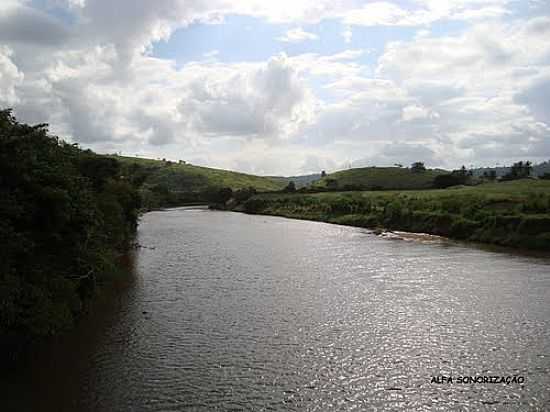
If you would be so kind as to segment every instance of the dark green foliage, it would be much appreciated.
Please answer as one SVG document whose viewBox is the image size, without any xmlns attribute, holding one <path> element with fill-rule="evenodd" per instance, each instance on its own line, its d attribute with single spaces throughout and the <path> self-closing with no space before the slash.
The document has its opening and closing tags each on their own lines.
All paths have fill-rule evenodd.
<svg viewBox="0 0 550 412">
<path fill-rule="evenodd" d="M 209 203 L 213 205 L 218 205 L 222 206 L 233 197 L 233 190 L 229 187 L 220 188 L 216 187 L 209 187 L 201 193 L 201 197 Z"/>
<path fill-rule="evenodd" d="M 416 173 L 421 173 L 426 171 L 426 168 L 423 162 L 414 162 L 411 166 L 411 172 Z"/>
<path fill-rule="evenodd" d="M 292 181 L 290 181 L 287 186 L 282 190 L 285 192 L 295 192 L 296 190 L 296 186 L 294 182 Z"/>
<path fill-rule="evenodd" d="M 445 174 L 439 175 L 434 178 L 434 187 L 440 189 L 446 188 L 451 186 L 464 185 L 470 183 L 471 177 L 471 173 L 466 170 L 465 166 L 462 166 L 462 169 L 456 170 L 449 174 Z"/>
<path fill-rule="evenodd" d="M 257 193 L 256 189 L 253 187 L 248 187 L 250 188 L 245 188 L 236 190 L 233 194 L 234 197 L 237 202 L 244 202 L 253 196 Z"/>
<path fill-rule="evenodd" d="M 437 176 L 434 180 L 434 187 L 437 188 L 441 189 L 457 185 L 463 184 L 463 180 L 461 177 L 451 174 L 444 174 L 446 175 L 441 175 Z"/>
<path fill-rule="evenodd" d="M 226 187 L 218 190 L 217 194 L 217 198 L 219 202 L 224 204 L 232 198 L 233 192 L 231 188 L 230 187 Z"/>
<path fill-rule="evenodd" d="M 521 161 L 513 164 L 510 170 L 506 175 L 502 177 L 502 180 L 513 180 L 525 178 L 529 177 L 533 168 L 530 161 L 525 162 Z"/>
<path fill-rule="evenodd" d="M 84 299 L 91 294 L 96 279 L 104 278 L 116 265 L 117 254 L 124 250 L 137 225 L 137 212 L 140 206 L 140 199 L 133 185 L 120 177 L 120 167 L 116 160 L 96 155 L 48 135 L 45 125 L 31 126 L 18 123 L 9 111 L 0 111 L 0 339 L 17 337 L 16 341 L 51 335 L 71 326 L 83 307 Z"/>
<path fill-rule="evenodd" d="M 338 180 L 330 178 L 327 178 L 325 181 L 326 187 L 327 189 L 332 190 L 337 190 L 339 185 L 338 184 Z"/>
<path fill-rule="evenodd" d="M 78 166 L 79 170 L 83 176 L 89 179 L 95 190 L 99 190 L 103 188 L 106 183 L 111 179 L 117 178 L 119 176 L 120 168 L 119 162 L 112 158 L 97 155 L 89 151 L 83 153 L 83 155 L 79 156 Z"/>
</svg>

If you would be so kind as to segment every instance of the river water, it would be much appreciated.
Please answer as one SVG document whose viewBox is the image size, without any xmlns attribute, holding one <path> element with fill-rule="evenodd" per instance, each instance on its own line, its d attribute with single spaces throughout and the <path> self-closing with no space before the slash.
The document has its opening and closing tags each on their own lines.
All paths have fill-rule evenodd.
<svg viewBox="0 0 550 412">
<path fill-rule="evenodd" d="M 144 246 L 136 253 L 134 275 L 110 302 L 80 324 L 78 329 L 47 349 L 36 353 L 32 362 L 2 378 L 2 411 L 115 411 L 264 410 L 328 411 L 335 410 L 550 410 L 550 260 L 483 250 L 447 241 L 419 242 L 377 237 L 366 230 L 314 222 L 194 209 L 175 209 L 144 215 L 139 228 L 139 243 Z M 516 376 L 523 383 L 457 383 L 462 376 Z M 441 376 L 453 377 L 453 382 L 437 383 Z"/>
</svg>

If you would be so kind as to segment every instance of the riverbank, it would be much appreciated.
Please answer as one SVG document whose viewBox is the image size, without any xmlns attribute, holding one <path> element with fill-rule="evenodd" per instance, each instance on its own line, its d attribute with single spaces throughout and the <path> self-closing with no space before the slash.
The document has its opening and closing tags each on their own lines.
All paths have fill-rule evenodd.
<svg viewBox="0 0 550 412">
<path fill-rule="evenodd" d="M 403 191 L 366 191 L 350 192 L 267 194 L 253 196 L 245 202 L 234 206 L 232 210 L 255 214 L 272 215 L 383 230 L 396 230 L 417 233 L 423 233 L 457 239 L 531 250 L 550 250 L 550 182 L 541 180 L 520 180 L 509 182 L 486 184 L 473 187 L 462 187 L 439 190 Z"/>
</svg>

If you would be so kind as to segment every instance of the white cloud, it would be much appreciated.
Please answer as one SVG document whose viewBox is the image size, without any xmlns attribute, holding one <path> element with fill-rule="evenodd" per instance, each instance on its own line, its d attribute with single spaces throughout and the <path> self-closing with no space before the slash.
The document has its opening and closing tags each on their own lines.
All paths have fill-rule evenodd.
<svg viewBox="0 0 550 412">
<path fill-rule="evenodd" d="M 348 25 L 341 33 L 341 35 L 346 43 L 350 43 L 352 41 L 353 33 L 350 27 Z"/>
<path fill-rule="evenodd" d="M 311 114 L 312 99 L 309 91 L 304 85 L 291 61 L 284 54 L 272 58 L 265 64 L 231 65 L 224 64 L 212 65 L 196 65 L 184 68 L 181 74 L 187 81 L 186 90 L 181 103 L 180 111 L 184 114 L 189 114 L 189 119 L 198 132 L 213 136 L 235 136 L 285 139 L 291 136 L 293 132 L 309 121 Z M 194 73 L 187 79 L 187 72 Z"/>
<path fill-rule="evenodd" d="M 500 17 L 508 13 L 505 7 L 507 0 L 486 0 L 482 1 L 472 0 L 458 0 L 454 1 L 440 0 L 416 0 L 417 8 L 404 8 L 392 2 L 386 1 L 376 1 L 365 4 L 360 8 L 352 8 L 343 14 L 343 22 L 349 25 L 366 26 L 420 26 L 427 25 L 440 20 L 474 20 Z"/>
<path fill-rule="evenodd" d="M 236 168 L 256 173 L 299 173 L 334 167 L 345 159 L 361 159 L 369 164 L 409 163 L 421 159 L 434 166 L 448 166 L 517 158 L 518 154 L 536 159 L 550 158 L 549 127 L 550 43 L 550 16 L 501 20 L 509 11 L 506 0 L 414 0 L 411 8 L 388 2 L 370 2 L 359 7 L 353 0 L 268 2 L 256 0 L 238 1 L 120 0 L 110 5 L 101 0 L 51 0 L 70 9 L 76 21 L 70 26 L 30 7 L 28 2 L 3 1 L 0 6 L 0 56 L 0 104 L 13 106 L 23 122 L 50 122 L 54 131 L 100 151 L 119 151 L 171 158 L 197 159 L 212 166 Z M 219 23 L 225 15 L 234 13 L 256 16 L 267 22 L 281 22 L 299 25 L 332 18 L 343 24 L 350 40 L 355 26 L 384 25 L 419 26 L 421 35 L 386 45 L 376 62 L 366 65 L 361 58 L 370 50 L 344 50 L 333 54 L 309 53 L 291 56 L 277 55 L 262 61 L 224 63 L 215 49 L 199 57 L 200 61 L 177 66 L 173 61 L 151 57 L 150 48 L 155 41 L 168 38 L 174 29 L 196 22 Z M 457 34 L 437 35 L 427 28 L 431 22 L 465 18 L 471 23 Z M 287 32 L 286 41 L 313 40 L 316 35 L 299 28 Z"/>
<path fill-rule="evenodd" d="M 0 13 L 8 12 L 9 10 L 10 12 L 14 9 L 23 6 L 23 2 L 20 0 L 3 0 L 0 4 Z"/>
<path fill-rule="evenodd" d="M 362 50 L 347 50 L 331 55 L 320 55 L 316 53 L 307 53 L 291 57 L 290 59 L 297 70 L 314 76 L 329 77 L 353 77 L 359 75 L 363 68 L 355 60 L 366 52 Z"/>
<path fill-rule="evenodd" d="M 395 4 L 387 2 L 374 2 L 366 4 L 361 8 L 352 10 L 345 14 L 344 23 L 351 25 L 372 26 L 381 25 L 403 25 L 418 24 L 418 22 L 412 19 L 408 22 L 409 12 Z"/>
<path fill-rule="evenodd" d="M 249 15 L 263 18 L 276 23 L 317 23 L 323 20 L 336 19 L 346 24 L 364 26 L 384 25 L 415 26 L 429 24 L 439 20 L 450 19 L 462 20 L 467 19 L 482 19 L 499 17 L 507 13 L 506 7 L 510 0 L 415 0 L 408 3 L 408 7 L 401 6 L 402 2 L 389 1 L 376 1 L 360 2 L 353 0 L 282 0 L 278 1 L 250 0 L 236 1 L 225 8 L 225 12 Z M 211 7 L 216 8 L 216 1 Z"/>
<path fill-rule="evenodd" d="M 216 58 L 219 54 L 220 53 L 219 50 L 212 50 L 208 52 L 203 54 L 203 57 L 208 58 L 206 59 Z"/>
<path fill-rule="evenodd" d="M 18 69 L 11 59 L 12 54 L 12 50 L 4 46 L 0 46 L 0 103 L 7 106 L 15 104 L 19 100 L 16 93 L 16 87 L 22 83 L 24 79 L 24 75 Z"/>
<path fill-rule="evenodd" d="M 411 105 L 405 106 L 402 110 L 402 121 L 410 121 L 420 119 L 425 119 L 429 117 L 430 113 L 427 109 L 421 106 L 417 105 Z"/>
<path fill-rule="evenodd" d="M 52 46 L 59 45 L 67 41 L 70 35 L 70 31 L 53 18 L 47 14 L 25 6 L 17 6 L 13 5 L 5 9 L 0 8 L 0 41 L 5 43 L 9 42 L 24 43 L 45 46 Z"/>
<path fill-rule="evenodd" d="M 302 28 L 295 28 L 287 31 L 285 35 L 277 38 L 277 40 L 284 42 L 291 43 L 298 43 L 306 41 L 316 40 L 319 38 L 316 34 L 304 31 Z"/>
</svg>

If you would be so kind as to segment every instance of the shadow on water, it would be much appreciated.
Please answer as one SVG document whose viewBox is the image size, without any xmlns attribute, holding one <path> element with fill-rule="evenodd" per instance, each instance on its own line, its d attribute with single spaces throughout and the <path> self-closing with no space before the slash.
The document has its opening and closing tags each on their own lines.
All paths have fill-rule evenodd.
<svg viewBox="0 0 550 412">
<path fill-rule="evenodd" d="M 82 317 L 72 330 L 43 342 L 35 343 L 16 364 L 0 372 L 0 410 L 8 412 L 15 411 L 36 411 L 55 412 L 82 410 L 81 400 L 90 395 L 83 395 L 94 390 L 85 373 L 93 367 L 98 348 L 104 345 L 109 330 L 118 325 L 128 308 L 127 302 L 136 284 L 136 251 L 131 251 L 121 257 L 121 267 L 120 276 L 99 287 L 98 292 L 91 303 L 87 314 Z"/>
</svg>

